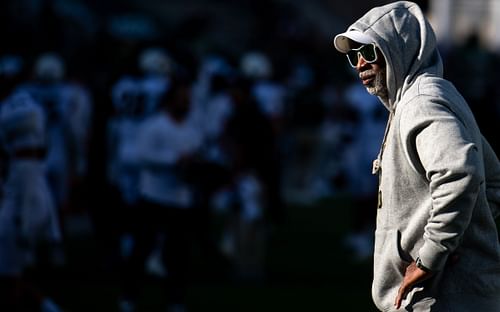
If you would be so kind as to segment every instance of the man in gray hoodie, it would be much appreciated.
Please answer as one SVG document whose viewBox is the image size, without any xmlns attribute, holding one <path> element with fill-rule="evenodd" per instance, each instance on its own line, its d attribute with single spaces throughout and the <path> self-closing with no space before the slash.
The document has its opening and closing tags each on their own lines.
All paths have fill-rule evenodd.
<svg viewBox="0 0 500 312">
<path fill-rule="evenodd" d="M 466 102 L 452 84 L 443 78 L 443 70 L 434 32 L 417 4 L 405 1 L 400 1 L 374 8 L 349 27 L 347 31 L 335 37 L 334 43 L 337 50 L 347 55 L 352 67 L 356 69 L 367 91 L 377 96 L 389 111 L 389 118 L 381 149 L 374 163 L 374 173 L 379 175 L 379 199 L 377 212 L 372 293 L 375 304 L 381 311 L 500 312 L 500 247 L 495 218 L 499 215 L 500 199 L 500 164 L 494 152 L 483 137 Z"/>
</svg>

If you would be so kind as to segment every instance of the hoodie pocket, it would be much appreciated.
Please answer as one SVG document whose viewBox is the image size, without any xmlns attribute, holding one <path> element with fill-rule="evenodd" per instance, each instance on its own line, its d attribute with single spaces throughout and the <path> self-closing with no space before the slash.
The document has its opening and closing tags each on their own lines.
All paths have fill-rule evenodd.
<svg viewBox="0 0 500 312">
<path fill-rule="evenodd" d="M 375 304 L 381 311 L 387 311 L 393 308 L 393 304 L 404 275 L 406 268 L 410 263 L 410 258 L 405 251 L 402 250 L 400 242 L 401 240 L 401 232 L 397 230 L 390 230 L 384 231 L 380 230 L 375 233 L 374 268 L 374 277 L 372 287 L 372 296 Z"/>
</svg>

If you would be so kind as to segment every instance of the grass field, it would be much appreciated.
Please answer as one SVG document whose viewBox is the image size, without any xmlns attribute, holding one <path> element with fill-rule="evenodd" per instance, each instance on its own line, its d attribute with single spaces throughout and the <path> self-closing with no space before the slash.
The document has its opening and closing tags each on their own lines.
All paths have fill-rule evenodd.
<svg viewBox="0 0 500 312">
<path fill-rule="evenodd" d="M 275 228 L 270 235 L 267 250 L 266 279 L 259 281 L 247 282 L 229 279 L 193 278 L 188 295 L 188 307 L 191 312 L 216 311 L 247 312 L 266 311 L 340 311 L 367 312 L 376 311 L 371 301 L 370 293 L 371 273 L 371 262 L 355 262 L 341 243 L 342 236 L 348 231 L 351 220 L 349 202 L 341 200 L 327 200 L 311 206 L 292 206 L 288 208 L 286 222 Z M 117 312 L 116 303 L 119 288 L 116 277 L 110 277 L 99 268 L 94 241 L 89 238 L 69 241 L 67 245 L 68 264 L 56 274 L 40 279 L 40 285 L 50 295 L 68 312 Z M 156 281 L 150 280 L 144 288 L 139 305 L 140 311 L 154 312 L 164 310 L 165 299 L 161 289 Z M 203 270 L 201 261 L 195 270 Z"/>
</svg>

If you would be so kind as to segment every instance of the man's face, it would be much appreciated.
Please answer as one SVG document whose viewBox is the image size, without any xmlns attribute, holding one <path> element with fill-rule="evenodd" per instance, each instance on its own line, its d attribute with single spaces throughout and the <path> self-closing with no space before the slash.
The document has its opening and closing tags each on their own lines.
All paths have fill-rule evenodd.
<svg viewBox="0 0 500 312">
<path fill-rule="evenodd" d="M 358 56 L 357 62 L 355 68 L 359 75 L 359 77 L 367 90 L 370 94 L 381 97 L 386 99 L 388 96 L 388 92 L 386 78 L 386 65 L 385 60 L 381 52 L 375 47 L 375 53 L 377 53 L 376 60 L 372 62 L 368 62 L 360 53 L 357 54 Z"/>
</svg>

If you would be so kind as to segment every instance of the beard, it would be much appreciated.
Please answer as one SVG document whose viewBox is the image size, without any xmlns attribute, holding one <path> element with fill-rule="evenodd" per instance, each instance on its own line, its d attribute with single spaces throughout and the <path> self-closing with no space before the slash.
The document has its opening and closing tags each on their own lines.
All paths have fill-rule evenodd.
<svg viewBox="0 0 500 312">
<path fill-rule="evenodd" d="M 377 96 L 381 98 L 386 99 L 388 98 L 388 92 L 386 80 L 386 69 L 384 68 L 379 71 L 376 74 L 374 79 L 370 84 L 366 86 L 367 91 L 371 94 Z"/>
</svg>

